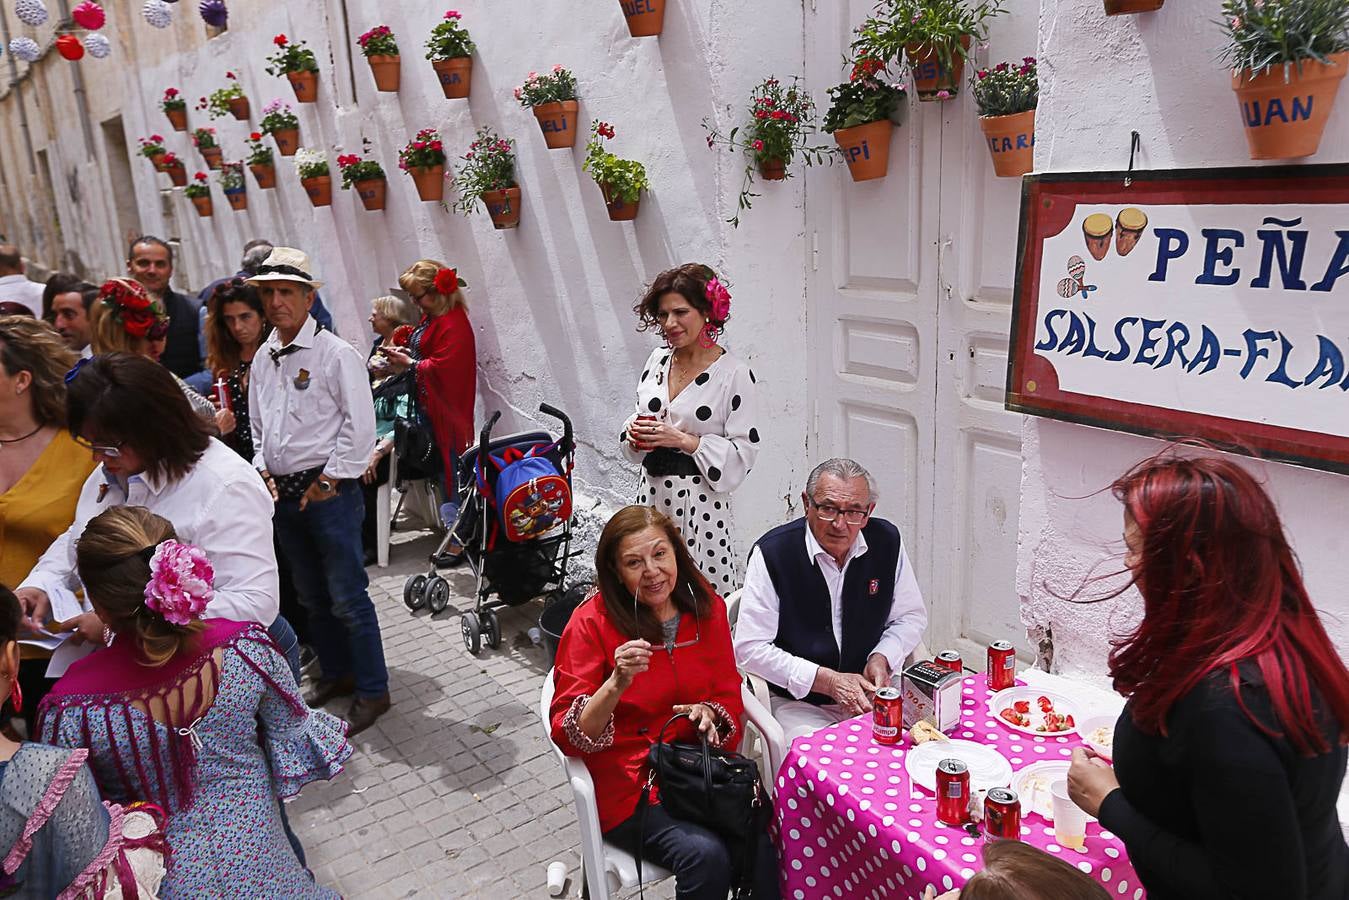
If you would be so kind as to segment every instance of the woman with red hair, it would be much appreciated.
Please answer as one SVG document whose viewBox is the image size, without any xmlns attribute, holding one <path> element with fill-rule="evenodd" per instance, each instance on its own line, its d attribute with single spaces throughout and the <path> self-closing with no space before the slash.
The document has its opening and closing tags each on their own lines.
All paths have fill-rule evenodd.
<svg viewBox="0 0 1349 900">
<path fill-rule="evenodd" d="M 1129 699 L 1115 729 L 1113 770 L 1087 751 L 1075 750 L 1068 786 L 1076 803 L 1123 839 L 1151 900 L 1241 897 L 1344 898 L 1349 895 L 1349 852 L 1336 817 L 1336 798 L 1346 770 L 1346 742 L 1349 737 L 1349 673 L 1316 614 L 1272 501 L 1251 475 L 1232 461 L 1216 458 L 1184 459 L 1168 453 L 1140 464 L 1111 487 L 1124 506 L 1125 561 L 1145 602 L 1142 623 L 1115 644 L 1109 658 L 1115 688 Z"/>
</svg>

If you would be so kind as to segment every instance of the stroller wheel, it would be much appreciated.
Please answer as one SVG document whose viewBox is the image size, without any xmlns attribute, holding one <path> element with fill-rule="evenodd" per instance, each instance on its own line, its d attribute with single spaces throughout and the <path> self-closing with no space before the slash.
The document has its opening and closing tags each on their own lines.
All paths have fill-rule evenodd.
<svg viewBox="0 0 1349 900">
<path fill-rule="evenodd" d="M 485 645 L 490 649 L 497 650 L 501 644 L 501 631 L 495 610 L 485 609 L 482 614 L 482 621 Z"/>
<path fill-rule="evenodd" d="M 420 574 L 409 576 L 405 582 L 403 594 L 404 604 L 412 611 L 416 611 L 422 608 L 427 602 L 426 588 L 427 584 L 427 576 Z"/>
<path fill-rule="evenodd" d="M 479 619 L 475 612 L 465 612 L 461 619 L 461 630 L 465 645 L 469 653 L 475 656 L 480 652 L 481 647 Z"/>
<path fill-rule="evenodd" d="M 434 576 L 429 580 L 426 590 L 426 597 L 429 608 L 434 615 L 446 610 L 449 602 L 449 586 L 445 579 L 439 576 Z"/>
</svg>

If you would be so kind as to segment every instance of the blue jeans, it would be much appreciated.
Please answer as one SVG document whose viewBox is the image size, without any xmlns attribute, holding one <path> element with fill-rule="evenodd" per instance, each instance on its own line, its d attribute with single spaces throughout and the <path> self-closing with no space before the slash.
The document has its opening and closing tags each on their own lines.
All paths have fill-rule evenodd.
<svg viewBox="0 0 1349 900">
<path fill-rule="evenodd" d="M 299 640 L 294 630 L 287 619 L 279 614 L 272 624 L 267 629 L 270 637 L 282 653 L 295 678 L 297 690 L 302 678 L 300 662 Z"/>
<path fill-rule="evenodd" d="M 334 497 L 299 510 L 299 500 L 278 500 L 274 520 L 277 539 L 292 569 L 292 576 L 301 605 L 308 612 L 310 638 L 326 681 L 353 678 L 359 698 L 378 698 L 388 693 L 388 678 L 377 615 L 368 593 L 368 577 L 364 567 L 361 535 L 364 501 L 358 481 L 342 480 Z"/>
</svg>

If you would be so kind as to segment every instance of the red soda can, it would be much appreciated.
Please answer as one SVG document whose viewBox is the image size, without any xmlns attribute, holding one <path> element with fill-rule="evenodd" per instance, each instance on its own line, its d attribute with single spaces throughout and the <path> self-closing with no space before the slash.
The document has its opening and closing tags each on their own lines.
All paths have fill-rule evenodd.
<svg viewBox="0 0 1349 900">
<path fill-rule="evenodd" d="M 998 691 L 1013 687 L 1015 683 L 1015 668 L 1016 664 L 1014 648 L 1010 642 L 1005 640 L 998 640 L 989 645 L 987 652 L 987 679 L 990 690 Z"/>
<path fill-rule="evenodd" d="M 933 661 L 938 665 L 958 673 L 963 673 L 963 661 L 958 651 L 950 650 L 940 652 Z"/>
<path fill-rule="evenodd" d="M 899 690 L 890 686 L 883 686 L 876 691 L 873 702 L 873 735 L 876 742 L 888 745 L 898 744 L 901 739 L 902 731 L 903 707 Z"/>
<path fill-rule="evenodd" d="M 960 759 L 948 758 L 940 761 L 936 770 L 937 816 L 939 821 L 952 825 L 962 825 L 970 820 L 969 807 L 971 797 L 970 777 L 968 766 Z"/>
<path fill-rule="evenodd" d="M 1001 839 L 1020 840 L 1021 806 L 1017 793 L 1011 789 L 999 787 L 990 789 L 985 797 L 984 808 L 985 835 L 991 839 Z"/>
<path fill-rule="evenodd" d="M 643 414 L 636 417 L 634 424 L 641 422 L 654 422 L 659 421 L 658 417 L 654 415 L 647 415 Z M 639 451 L 649 451 L 654 448 L 650 445 L 636 440 L 633 447 Z"/>
<path fill-rule="evenodd" d="M 214 392 L 219 404 L 219 409 L 223 410 L 232 411 L 232 407 L 229 386 L 227 382 L 223 379 L 217 379 L 214 384 Z"/>
</svg>

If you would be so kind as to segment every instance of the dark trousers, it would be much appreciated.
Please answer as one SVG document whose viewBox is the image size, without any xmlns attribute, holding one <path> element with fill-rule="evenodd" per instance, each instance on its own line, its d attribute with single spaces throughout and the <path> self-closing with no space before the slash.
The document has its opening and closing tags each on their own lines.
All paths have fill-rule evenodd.
<svg viewBox="0 0 1349 900">
<path fill-rule="evenodd" d="M 660 804 L 647 807 L 643 829 L 640 813 L 626 820 L 605 834 L 606 839 L 636 856 L 641 842 L 643 860 L 670 870 L 676 878 L 676 900 L 725 900 L 731 888 L 731 859 L 725 842 L 713 832 L 701 826 L 671 817 Z M 777 900 L 780 896 L 776 851 L 766 831 L 760 837 L 755 863 L 754 883 L 756 900 Z"/>
<path fill-rule="evenodd" d="M 384 455 L 376 466 L 376 478 L 370 483 L 361 482 L 365 506 L 362 529 L 363 546 L 366 552 L 373 556 L 377 552 L 378 514 L 376 501 L 380 487 L 388 482 L 390 471 L 390 456 Z"/>
<path fill-rule="evenodd" d="M 388 678 L 376 611 L 368 593 L 368 577 L 362 561 L 361 532 L 364 505 L 359 481 L 341 480 L 335 496 L 328 500 L 310 504 L 301 512 L 298 500 L 283 500 L 276 502 L 275 529 L 282 550 L 289 563 L 299 598 L 308 615 L 309 635 L 325 679 L 354 678 L 357 696 L 367 698 L 381 697 L 388 692 Z"/>
</svg>

